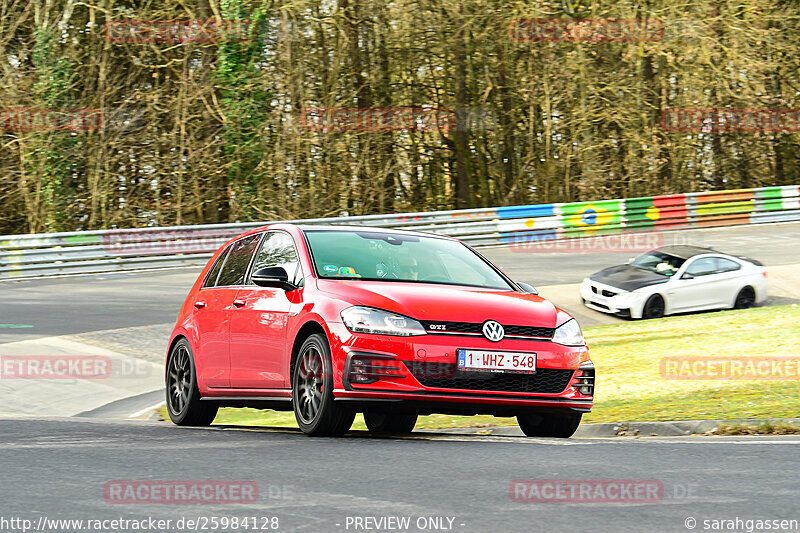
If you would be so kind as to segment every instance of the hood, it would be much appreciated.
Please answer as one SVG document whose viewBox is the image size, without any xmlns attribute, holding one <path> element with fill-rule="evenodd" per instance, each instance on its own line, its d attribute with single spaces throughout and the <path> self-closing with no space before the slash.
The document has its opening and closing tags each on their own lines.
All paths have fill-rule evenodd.
<svg viewBox="0 0 800 533">
<path fill-rule="evenodd" d="M 471 287 L 424 283 L 330 280 L 319 279 L 316 284 L 320 290 L 350 302 L 356 302 L 361 305 L 382 309 L 425 321 L 443 321 L 481 323 L 491 318 L 505 325 L 526 325 L 552 328 L 556 327 L 558 309 L 548 301 L 536 295 Z"/>
<path fill-rule="evenodd" d="M 604 269 L 590 276 L 589 279 L 596 282 L 601 283 L 627 291 L 632 291 L 636 289 L 652 285 L 669 282 L 671 277 L 641 269 L 630 265 L 620 265 Z"/>
</svg>

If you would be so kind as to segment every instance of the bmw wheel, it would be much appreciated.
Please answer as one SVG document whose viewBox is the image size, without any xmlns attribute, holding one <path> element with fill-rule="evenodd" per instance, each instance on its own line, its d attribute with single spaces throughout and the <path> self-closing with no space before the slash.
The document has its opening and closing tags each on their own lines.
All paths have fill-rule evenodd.
<svg viewBox="0 0 800 533">
<path fill-rule="evenodd" d="M 350 429 L 355 416 L 355 411 L 336 403 L 333 396 L 333 380 L 331 358 L 327 341 L 321 334 L 313 334 L 306 339 L 300 348 L 292 376 L 292 397 L 295 416 L 300 429 L 306 434 L 314 436 L 340 436 Z"/>
<path fill-rule="evenodd" d="M 657 294 L 656 294 L 649 297 L 645 304 L 643 309 L 642 318 L 649 319 L 663 317 L 665 312 L 665 303 L 663 297 Z"/>
<path fill-rule="evenodd" d="M 169 416 L 173 423 L 184 426 L 207 426 L 211 424 L 216 416 L 218 409 L 217 405 L 207 402 L 202 402 L 197 384 L 196 373 L 191 347 L 186 339 L 182 338 L 175 345 L 170 353 L 167 363 L 166 382 L 166 403 Z"/>
<path fill-rule="evenodd" d="M 737 309 L 744 309 L 752 307 L 755 303 L 755 295 L 754 291 L 751 286 L 747 286 L 742 288 L 737 295 L 734 306 Z"/>
</svg>

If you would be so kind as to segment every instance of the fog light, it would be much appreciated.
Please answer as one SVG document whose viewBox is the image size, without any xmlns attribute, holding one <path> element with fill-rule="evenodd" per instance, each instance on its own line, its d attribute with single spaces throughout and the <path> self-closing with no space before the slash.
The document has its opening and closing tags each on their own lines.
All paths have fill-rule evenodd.
<svg viewBox="0 0 800 533">
<path fill-rule="evenodd" d="M 593 396 L 594 392 L 595 378 L 595 370 L 593 365 L 590 363 L 582 365 L 576 373 L 573 382 L 573 387 L 581 394 L 587 396 Z"/>
<path fill-rule="evenodd" d="M 405 378 L 401 365 L 401 362 L 388 355 L 362 353 L 352 353 L 349 358 L 348 368 L 346 373 L 348 381 L 353 384 L 368 384 L 376 382 L 382 378 Z"/>
<path fill-rule="evenodd" d="M 368 360 L 364 359 L 355 359 L 351 361 L 349 378 L 352 383 L 371 383 L 377 381 L 377 378 L 368 376 L 370 364 Z"/>
</svg>

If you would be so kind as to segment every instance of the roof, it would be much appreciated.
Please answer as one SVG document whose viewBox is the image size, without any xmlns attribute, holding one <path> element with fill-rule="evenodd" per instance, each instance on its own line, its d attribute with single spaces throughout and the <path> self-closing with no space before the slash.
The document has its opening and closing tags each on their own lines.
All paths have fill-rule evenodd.
<svg viewBox="0 0 800 533">
<path fill-rule="evenodd" d="M 330 225 L 298 224 L 296 227 L 302 231 L 312 231 L 316 230 L 329 231 L 352 231 L 388 234 L 398 234 L 445 238 L 452 239 L 452 237 L 426 232 L 421 232 L 390 228 L 386 228 L 345 224 L 341 225 Z"/>
<path fill-rule="evenodd" d="M 720 253 L 712 249 L 688 245 L 672 245 L 670 246 L 665 246 L 659 249 L 659 251 L 678 257 L 685 259 L 700 255 L 711 253 Z"/>
</svg>

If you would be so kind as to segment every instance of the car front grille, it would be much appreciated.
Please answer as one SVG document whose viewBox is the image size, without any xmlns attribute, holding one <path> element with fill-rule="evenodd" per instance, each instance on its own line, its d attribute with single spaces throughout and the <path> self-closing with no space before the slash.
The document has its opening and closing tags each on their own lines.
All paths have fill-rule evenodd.
<svg viewBox="0 0 800 533">
<path fill-rule="evenodd" d="M 483 323 L 437 321 L 421 321 L 428 334 L 453 335 L 463 334 L 466 335 L 483 335 L 482 331 Z M 519 337 L 542 338 L 551 339 L 554 334 L 554 328 L 514 325 L 503 325 L 506 337 Z"/>
<path fill-rule="evenodd" d="M 600 288 L 594 285 L 590 285 L 591 291 L 596 294 L 601 294 L 606 297 L 612 297 L 617 295 L 618 293 L 604 289 L 600 289 Z"/>
<path fill-rule="evenodd" d="M 425 387 L 454 389 L 461 390 L 490 391 L 525 393 L 550 393 L 554 394 L 562 392 L 569 384 L 575 371 L 567 369 L 540 369 L 534 374 L 460 371 L 454 363 L 431 363 L 419 361 L 404 361 L 405 365 L 416 379 Z"/>
</svg>

